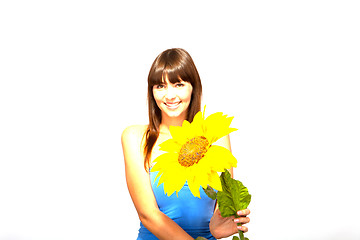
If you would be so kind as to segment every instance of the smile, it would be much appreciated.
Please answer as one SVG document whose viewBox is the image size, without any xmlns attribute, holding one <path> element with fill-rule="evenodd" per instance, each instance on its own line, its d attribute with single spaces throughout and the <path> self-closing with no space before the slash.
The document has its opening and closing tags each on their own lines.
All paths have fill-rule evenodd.
<svg viewBox="0 0 360 240">
<path fill-rule="evenodd" d="M 167 108 L 171 109 L 175 109 L 180 105 L 181 101 L 177 102 L 164 102 L 164 103 L 167 107 Z"/>
</svg>

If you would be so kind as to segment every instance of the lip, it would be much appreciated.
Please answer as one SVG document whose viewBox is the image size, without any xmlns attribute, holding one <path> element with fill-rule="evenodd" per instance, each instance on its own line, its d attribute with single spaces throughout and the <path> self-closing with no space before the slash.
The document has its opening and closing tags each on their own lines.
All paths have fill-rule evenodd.
<svg viewBox="0 0 360 240">
<path fill-rule="evenodd" d="M 179 102 L 164 102 L 164 104 L 167 108 L 171 109 L 175 109 L 180 105 L 181 101 L 177 101 Z"/>
</svg>

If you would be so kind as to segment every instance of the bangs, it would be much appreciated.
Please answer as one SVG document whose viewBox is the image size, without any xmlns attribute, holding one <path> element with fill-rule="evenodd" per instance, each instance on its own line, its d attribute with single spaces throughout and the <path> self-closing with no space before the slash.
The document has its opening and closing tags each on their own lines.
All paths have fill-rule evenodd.
<svg viewBox="0 0 360 240">
<path fill-rule="evenodd" d="M 170 83 L 174 84 L 179 82 L 182 81 L 188 82 L 193 85 L 193 78 L 185 71 L 185 67 L 180 63 L 176 64 L 177 63 L 173 64 L 168 63 L 170 64 L 159 64 L 155 67 L 152 70 L 149 74 L 148 79 L 148 84 L 151 89 L 154 85 L 163 84 L 165 81 L 165 77 L 167 77 Z"/>
</svg>

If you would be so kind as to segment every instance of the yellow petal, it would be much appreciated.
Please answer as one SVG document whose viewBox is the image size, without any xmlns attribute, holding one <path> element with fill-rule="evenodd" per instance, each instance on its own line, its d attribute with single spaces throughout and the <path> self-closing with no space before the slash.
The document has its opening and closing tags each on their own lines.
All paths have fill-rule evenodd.
<svg viewBox="0 0 360 240">
<path fill-rule="evenodd" d="M 217 172 L 224 171 L 224 169 L 229 169 L 232 167 L 236 167 L 237 165 L 237 160 L 229 150 L 221 146 L 213 145 L 208 149 L 208 150 L 206 154 L 207 160 L 212 167 L 213 170 Z"/>
<path fill-rule="evenodd" d="M 189 188 L 192 193 L 195 197 L 201 198 L 200 195 L 200 184 L 195 181 L 194 180 L 196 179 L 192 179 L 190 182 L 188 179 L 188 182 Z"/>
<path fill-rule="evenodd" d="M 167 181 L 167 178 L 173 178 L 174 173 L 178 172 L 177 171 L 177 169 L 180 165 L 177 163 L 172 161 L 172 162 L 167 165 L 166 168 L 161 168 L 159 171 L 158 175 L 161 174 L 161 179 L 159 180 L 159 184 L 164 183 L 162 182 Z M 156 171 L 155 166 L 157 165 L 155 165 L 152 170 L 152 172 L 154 168 Z"/>
<path fill-rule="evenodd" d="M 204 164 L 200 164 L 200 161 L 198 164 L 195 164 L 191 167 L 190 171 L 188 171 L 194 179 L 193 182 L 196 182 L 198 185 L 206 188 L 208 184 L 208 173 L 210 170 L 211 169 L 207 169 L 205 165 L 204 167 Z"/>
<path fill-rule="evenodd" d="M 184 185 L 186 181 L 185 175 L 183 174 L 179 174 L 179 172 L 183 170 L 180 169 L 184 167 L 180 166 L 179 168 L 175 169 L 174 169 L 167 175 L 166 180 L 164 183 L 164 192 L 169 196 L 173 194 L 175 192 L 179 192 L 182 188 Z M 178 177 L 173 177 L 176 176 Z"/>
<path fill-rule="evenodd" d="M 204 134 L 204 120 L 203 116 L 201 112 L 198 112 L 195 116 L 192 123 L 191 124 L 191 130 L 195 136 L 203 136 Z"/>
<path fill-rule="evenodd" d="M 169 165 L 173 164 L 177 162 L 178 154 L 174 153 L 165 153 L 161 155 L 154 160 L 155 165 L 152 167 L 151 171 L 154 172 L 159 171 L 165 169 L 165 170 L 168 169 Z"/>
<path fill-rule="evenodd" d="M 220 138 L 227 135 L 232 132 L 238 129 L 233 128 L 229 128 L 230 125 L 233 118 L 234 117 L 227 117 L 227 115 L 223 115 L 220 111 L 209 116 L 205 119 L 205 124 L 206 126 L 205 137 L 209 140 L 210 144 L 211 144 L 216 141 Z"/>
<path fill-rule="evenodd" d="M 181 145 L 173 140 L 174 139 L 170 139 L 166 141 L 165 141 L 159 145 L 160 149 L 160 150 L 168 152 L 177 153 L 180 151 L 182 145 Z"/>
<path fill-rule="evenodd" d="M 196 167 L 196 173 L 206 173 L 210 171 L 211 171 L 213 163 L 212 162 L 213 159 L 210 158 L 209 160 L 208 156 L 212 157 L 211 156 L 211 153 L 209 156 L 207 152 L 202 159 L 200 159 L 198 163 L 193 166 L 195 170 Z"/>
<path fill-rule="evenodd" d="M 165 179 L 167 180 L 165 181 L 164 182 L 164 193 L 170 196 L 175 192 L 179 192 L 180 190 L 183 186 L 185 182 L 186 181 L 182 181 L 182 179 L 170 177 L 169 177 Z"/>
<path fill-rule="evenodd" d="M 220 178 L 217 172 L 212 171 L 208 176 L 209 185 L 213 188 L 219 191 L 222 191 L 222 187 L 221 183 Z"/>
<path fill-rule="evenodd" d="M 189 124 L 191 123 L 186 120 L 184 120 L 182 124 L 182 128 L 190 127 L 191 124 Z"/>
<path fill-rule="evenodd" d="M 185 144 L 188 138 L 186 134 L 187 131 L 183 131 L 185 130 L 181 127 L 179 126 L 170 126 L 170 132 L 172 137 L 174 141 L 180 144 L 180 145 Z"/>
</svg>

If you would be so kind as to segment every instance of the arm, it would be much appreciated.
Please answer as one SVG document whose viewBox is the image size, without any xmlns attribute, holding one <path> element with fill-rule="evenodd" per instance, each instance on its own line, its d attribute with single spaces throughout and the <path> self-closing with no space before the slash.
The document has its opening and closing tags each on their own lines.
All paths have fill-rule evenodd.
<svg viewBox="0 0 360 240">
<path fill-rule="evenodd" d="M 160 211 L 157 205 L 151 186 L 149 175 L 144 168 L 144 157 L 142 151 L 142 139 L 145 128 L 137 126 L 132 126 L 125 129 L 122 135 L 122 144 L 125 163 L 125 171 L 127 184 L 129 192 L 138 214 L 140 220 L 145 227 L 157 237 L 162 240 L 172 239 L 187 240 L 193 240 L 193 238 L 189 235 L 179 226 L 172 220 Z"/>
</svg>

